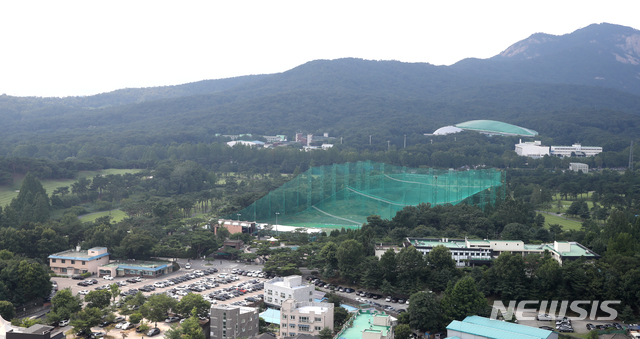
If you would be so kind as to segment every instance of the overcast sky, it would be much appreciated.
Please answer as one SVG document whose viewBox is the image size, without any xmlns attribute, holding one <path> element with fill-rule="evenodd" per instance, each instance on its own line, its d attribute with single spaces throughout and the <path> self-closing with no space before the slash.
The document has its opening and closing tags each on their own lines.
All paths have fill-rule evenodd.
<svg viewBox="0 0 640 339">
<path fill-rule="evenodd" d="M 192 1 L 50 1 L 6 0 L 0 4 L 0 94 L 23 96 L 63 96 L 90 95 L 130 87 L 150 87 L 245 75 L 283 72 L 311 60 L 350 57 L 379 60 L 397 60 L 405 62 L 425 62 L 437 65 L 449 65 L 467 57 L 488 58 L 536 32 L 562 35 L 594 23 L 608 22 L 640 29 L 640 0 L 579 1 L 547 0 L 527 1 L 449 0 L 425 1 L 275 1 L 271 0 L 249 1 L 228 0 Z"/>
</svg>

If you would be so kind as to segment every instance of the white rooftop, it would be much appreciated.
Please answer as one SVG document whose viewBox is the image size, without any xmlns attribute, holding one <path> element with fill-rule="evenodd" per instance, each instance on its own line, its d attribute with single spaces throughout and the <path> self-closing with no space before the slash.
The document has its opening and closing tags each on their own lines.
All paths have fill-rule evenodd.
<svg viewBox="0 0 640 339">
<path fill-rule="evenodd" d="M 299 308 L 298 307 L 298 311 L 301 313 L 305 313 L 307 314 L 313 312 L 314 312 L 317 314 L 329 311 L 327 307 L 313 306 L 304 306 Z"/>
</svg>

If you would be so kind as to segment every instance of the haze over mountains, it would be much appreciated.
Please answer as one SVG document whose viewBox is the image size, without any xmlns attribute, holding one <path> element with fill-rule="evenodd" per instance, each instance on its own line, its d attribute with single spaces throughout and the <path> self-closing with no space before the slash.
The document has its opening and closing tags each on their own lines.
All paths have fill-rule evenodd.
<svg viewBox="0 0 640 339">
<path fill-rule="evenodd" d="M 176 86 L 119 90 L 87 97 L 45 98 L 0 96 L 0 128 L 5 146 L 33 142 L 63 143 L 72 141 L 85 142 L 98 139 L 121 144 L 138 144 L 211 141 L 215 133 L 292 134 L 298 131 L 346 136 L 353 140 L 364 140 L 370 133 L 387 138 L 428 133 L 444 125 L 474 119 L 495 119 L 532 128 L 560 143 L 582 142 L 601 143 L 637 138 L 637 128 L 640 124 L 640 30 L 609 24 L 595 24 L 562 36 L 537 33 L 514 44 L 490 59 L 465 59 L 451 66 L 354 59 L 314 60 L 282 73 L 203 81 Z"/>
</svg>

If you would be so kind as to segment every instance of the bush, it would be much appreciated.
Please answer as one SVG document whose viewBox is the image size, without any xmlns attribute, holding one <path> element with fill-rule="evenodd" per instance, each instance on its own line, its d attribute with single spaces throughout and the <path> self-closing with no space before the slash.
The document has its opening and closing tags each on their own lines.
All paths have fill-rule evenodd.
<svg viewBox="0 0 640 339">
<path fill-rule="evenodd" d="M 85 272 L 87 273 L 83 273 L 80 275 L 84 278 L 87 278 L 91 276 L 93 274 L 89 272 Z"/>
<path fill-rule="evenodd" d="M 129 316 L 129 321 L 134 324 L 138 324 L 143 318 L 142 314 L 138 312 L 137 313 L 133 313 L 133 314 Z"/>
</svg>

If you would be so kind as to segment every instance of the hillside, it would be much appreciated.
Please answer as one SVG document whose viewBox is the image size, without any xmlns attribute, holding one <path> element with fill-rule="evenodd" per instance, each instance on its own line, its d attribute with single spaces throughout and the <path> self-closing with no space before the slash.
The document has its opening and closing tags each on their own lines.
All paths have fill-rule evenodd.
<svg viewBox="0 0 640 339">
<path fill-rule="evenodd" d="M 8 154 L 19 143 L 81 144 L 97 142 L 130 145 L 211 142 L 216 133 L 292 134 L 298 131 L 344 136 L 348 140 L 360 140 L 371 134 L 391 138 L 407 134 L 423 135 L 445 125 L 473 119 L 494 119 L 529 127 L 564 144 L 570 142 L 629 144 L 625 140 L 636 137 L 640 119 L 640 89 L 637 85 L 638 64 L 634 64 L 638 53 L 633 44 L 639 31 L 626 27 L 601 23 L 559 37 L 538 33 L 511 46 L 498 56 L 485 60 L 465 60 L 453 66 L 435 66 L 428 64 L 362 60 L 353 58 L 311 61 L 283 73 L 204 81 L 190 84 L 142 89 L 127 89 L 85 98 L 23 98 L 0 96 L 0 132 L 3 136 L 0 146 L 0 154 Z M 605 81 L 590 80 L 594 72 L 603 76 Z M 627 63 L 612 55 L 626 52 Z"/>
</svg>

